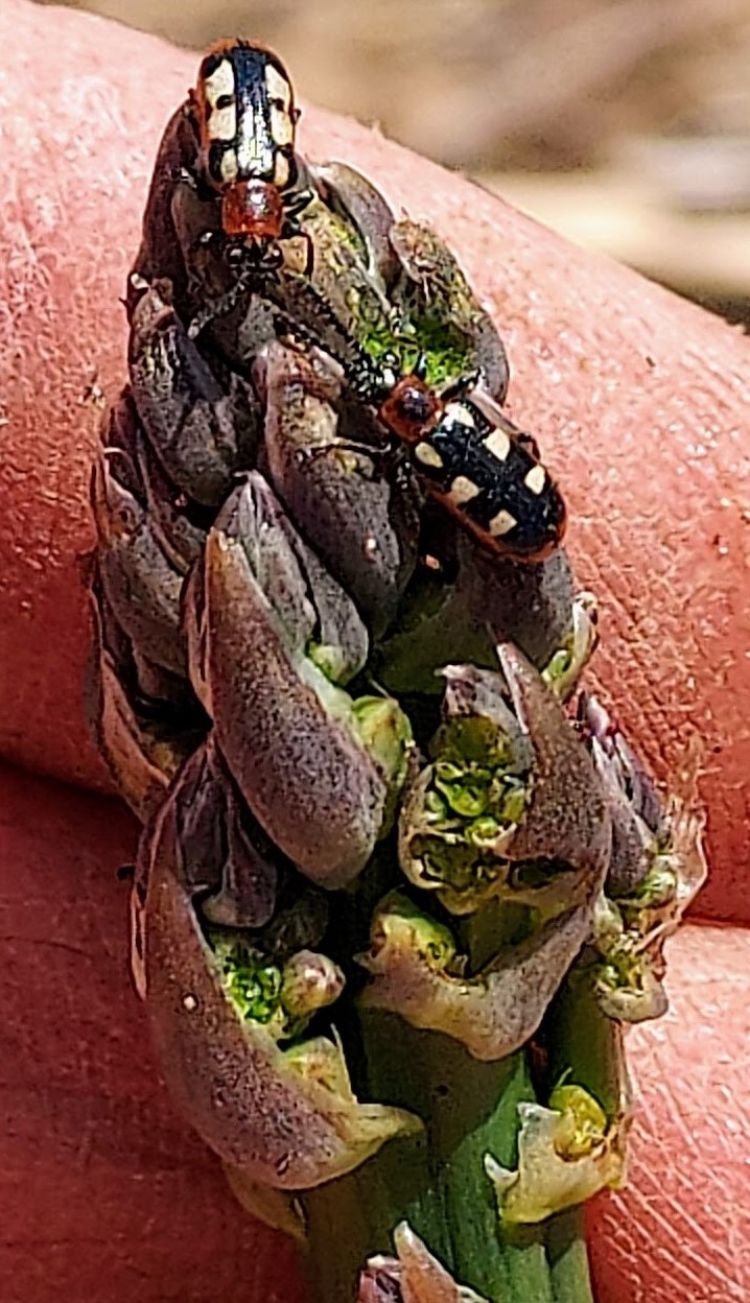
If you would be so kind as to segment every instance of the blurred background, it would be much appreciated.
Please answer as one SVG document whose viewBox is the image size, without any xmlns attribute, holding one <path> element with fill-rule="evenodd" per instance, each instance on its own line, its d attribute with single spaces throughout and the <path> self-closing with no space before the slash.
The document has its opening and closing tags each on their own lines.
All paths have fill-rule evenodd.
<svg viewBox="0 0 750 1303">
<path fill-rule="evenodd" d="M 386 134 L 451 167 L 460 168 L 576 242 L 596 247 L 735 321 L 750 325 L 750 0 L 364 0 L 71 0 L 75 5 L 159 34 L 183 46 L 202 48 L 218 37 L 239 34 L 262 40 L 282 54 L 302 98 L 381 126 Z"/>
</svg>

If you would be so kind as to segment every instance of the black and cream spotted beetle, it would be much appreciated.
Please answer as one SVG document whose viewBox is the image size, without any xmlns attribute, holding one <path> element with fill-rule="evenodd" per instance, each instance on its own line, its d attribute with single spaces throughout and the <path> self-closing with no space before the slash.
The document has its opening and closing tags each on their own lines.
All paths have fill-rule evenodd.
<svg viewBox="0 0 750 1303">
<path fill-rule="evenodd" d="M 300 185 L 295 149 L 296 125 L 299 117 L 289 76 L 277 56 L 262 46 L 237 38 L 216 43 L 201 61 L 195 90 L 191 91 L 190 106 L 196 120 L 200 148 L 199 163 L 200 179 L 221 197 L 221 224 L 228 260 L 239 263 L 250 258 L 256 271 L 273 270 L 283 258 L 275 242 L 300 233 L 294 219 L 312 198 L 309 191 Z"/>
<path fill-rule="evenodd" d="M 424 380 L 422 359 L 411 374 L 400 374 L 397 353 L 383 355 L 377 362 L 351 337 L 343 343 L 340 325 L 327 332 L 324 324 L 319 339 L 305 322 L 282 313 L 279 320 L 280 334 L 329 353 L 341 366 L 345 381 L 355 395 L 374 408 L 381 423 L 408 451 L 409 459 L 425 490 L 439 501 L 489 551 L 517 561 L 535 563 L 544 560 L 563 542 L 566 526 L 566 507 L 559 489 L 541 461 L 537 442 L 506 418 L 494 400 L 477 388 L 480 375 L 467 375 L 440 393 Z M 330 308 L 309 284 L 305 285 L 305 298 L 315 299 L 324 322 Z"/>
<path fill-rule="evenodd" d="M 284 306 L 279 304 L 277 327 L 280 336 L 329 354 L 341 367 L 346 385 L 360 400 L 374 408 L 383 426 L 407 448 L 410 461 L 426 490 L 446 507 L 489 551 L 519 561 L 540 562 L 561 544 L 566 528 L 566 508 L 558 487 L 541 462 L 536 442 L 506 418 L 495 401 L 481 390 L 482 373 L 469 371 L 440 390 L 427 381 L 428 359 L 422 353 L 405 375 L 404 360 L 420 342 L 413 333 L 404 333 L 398 314 L 377 316 L 377 356 L 368 351 L 369 318 L 360 329 L 356 312 L 345 327 L 339 312 L 308 276 L 286 275 Z M 358 280 L 355 301 L 367 307 L 364 280 Z M 390 347 L 381 348 L 388 331 Z"/>
<path fill-rule="evenodd" d="M 537 563 L 551 555 L 562 542 L 566 527 L 566 507 L 559 489 L 541 461 L 537 442 L 506 418 L 494 400 L 476 388 L 478 375 L 465 376 L 440 394 L 423 379 L 421 362 L 410 375 L 399 374 L 397 356 L 386 356 L 375 362 L 356 341 L 350 340 L 345 354 L 328 334 L 321 344 L 303 323 L 286 318 L 286 326 L 292 338 L 296 335 L 309 345 L 329 351 L 342 367 L 346 383 L 361 400 L 373 406 L 382 425 L 397 437 L 425 490 L 445 507 L 489 552 L 520 562 Z"/>
<path fill-rule="evenodd" d="M 551 554 L 563 540 L 566 524 L 566 508 L 559 490 L 541 462 L 536 442 L 508 420 L 492 401 L 475 394 L 442 399 L 415 374 L 398 379 L 377 411 L 382 422 L 408 446 L 414 468 L 427 491 L 442 503 L 488 550 L 516 560 L 537 563 Z"/>
</svg>

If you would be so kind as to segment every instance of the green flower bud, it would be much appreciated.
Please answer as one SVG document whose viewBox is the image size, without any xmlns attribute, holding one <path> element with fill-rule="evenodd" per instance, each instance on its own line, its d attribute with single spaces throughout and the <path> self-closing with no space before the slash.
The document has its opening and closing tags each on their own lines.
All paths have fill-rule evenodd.
<svg viewBox="0 0 750 1303">
<path fill-rule="evenodd" d="M 591 1093 L 582 1086 L 564 1082 L 552 1090 L 547 1106 L 563 1115 L 570 1131 L 557 1140 L 557 1151 L 563 1157 L 578 1158 L 589 1154 L 604 1138 L 608 1123 L 605 1111 Z"/>
<path fill-rule="evenodd" d="M 500 1218 L 506 1224 L 531 1224 L 540 1222 L 563 1209 L 584 1201 L 603 1188 L 620 1186 L 624 1179 L 624 1141 L 627 1120 L 621 1119 L 607 1127 L 596 1140 L 593 1135 L 579 1147 L 576 1142 L 577 1110 L 584 1107 L 580 1099 L 571 1111 L 545 1108 L 533 1103 L 522 1103 L 517 1107 L 521 1125 L 518 1137 L 518 1167 L 514 1170 L 506 1169 L 489 1154 L 485 1155 L 485 1169 L 495 1188 Z"/>
<path fill-rule="evenodd" d="M 363 1007 L 395 1011 L 416 1027 L 439 1031 L 462 1042 L 476 1059 L 490 1061 L 506 1057 L 533 1035 L 553 995 L 590 932 L 591 908 L 586 903 L 538 928 L 527 940 L 515 946 L 499 946 L 497 955 L 475 975 L 463 976 L 467 957 L 458 954 L 454 938 L 444 926 L 422 912 L 400 893 L 392 893 L 381 902 L 374 915 L 371 931 L 371 949 L 357 959 L 371 977 L 360 998 Z"/>
<path fill-rule="evenodd" d="M 317 1011 L 334 1003 L 343 991 L 345 979 L 341 969 L 325 955 L 308 950 L 296 952 L 284 965 L 281 990 L 281 1002 L 296 1034 Z"/>
</svg>

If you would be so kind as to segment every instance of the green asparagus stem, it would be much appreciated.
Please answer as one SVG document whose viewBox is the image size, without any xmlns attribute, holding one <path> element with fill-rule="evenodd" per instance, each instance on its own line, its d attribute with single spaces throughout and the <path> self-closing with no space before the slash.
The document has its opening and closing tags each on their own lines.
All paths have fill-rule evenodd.
<svg viewBox="0 0 750 1303">
<path fill-rule="evenodd" d="M 620 1044 L 621 1029 L 603 1014 L 596 1001 L 592 984 L 584 970 L 576 969 L 568 978 L 551 1009 L 547 1021 L 548 1076 L 551 1082 L 566 1074 L 591 1093 L 611 1119 L 617 1119 L 623 1106 L 623 1063 Z M 550 1222 L 547 1241 L 555 1303 L 578 1303 L 582 1273 L 588 1270 L 583 1207 L 576 1207 L 560 1214 Z"/>
<path fill-rule="evenodd" d="M 584 1303 L 594 1297 L 591 1289 L 585 1231 L 585 1216 L 582 1208 L 576 1207 L 560 1214 L 549 1221 L 547 1233 L 547 1254 L 553 1291 L 554 1303 Z"/>
<path fill-rule="evenodd" d="M 527 1053 L 521 1051 L 493 1064 L 476 1061 L 457 1040 L 413 1028 L 397 1015 L 371 1010 L 356 1012 L 344 1031 L 354 1088 L 361 1096 L 397 1104 L 425 1120 L 424 1134 L 391 1143 L 350 1175 L 313 1190 L 303 1197 L 308 1233 L 308 1263 L 317 1299 L 324 1303 L 355 1298 L 357 1275 L 368 1256 L 392 1253 L 392 1231 L 404 1218 L 458 1281 L 496 1303 L 591 1303 L 587 1261 L 579 1221 L 568 1213 L 536 1227 L 502 1227 L 494 1191 L 484 1169 L 484 1154 L 490 1150 L 505 1166 L 514 1167 L 517 1157 L 518 1103 L 536 1100 Z M 461 936 L 473 963 L 479 963 L 503 941 L 517 939 L 525 928 L 527 910 L 494 901 L 464 922 Z M 374 886 L 350 905 L 349 936 L 358 935 Z"/>
<path fill-rule="evenodd" d="M 392 1251 L 392 1230 L 404 1218 L 461 1283 L 470 1285 L 491 1303 L 589 1303 L 592 1298 L 581 1220 L 577 1212 L 567 1212 L 538 1227 L 501 1228 L 493 1191 L 482 1166 L 485 1152 L 490 1148 L 509 1167 L 516 1162 L 517 1104 L 535 1099 L 526 1053 L 518 1053 L 497 1064 L 477 1063 L 459 1044 L 439 1034 L 414 1030 L 396 1016 L 372 1011 L 362 1015 L 361 1030 L 367 1088 L 372 1095 L 418 1113 L 428 1121 L 424 1136 L 391 1143 L 353 1174 L 308 1193 L 303 1200 L 308 1223 L 309 1268 L 320 1303 L 354 1298 L 357 1273 L 368 1256 Z"/>
</svg>

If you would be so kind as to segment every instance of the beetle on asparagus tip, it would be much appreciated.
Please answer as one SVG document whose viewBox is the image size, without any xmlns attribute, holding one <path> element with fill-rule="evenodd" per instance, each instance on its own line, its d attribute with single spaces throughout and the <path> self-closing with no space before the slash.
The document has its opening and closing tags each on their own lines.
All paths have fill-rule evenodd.
<svg viewBox="0 0 750 1303">
<path fill-rule="evenodd" d="M 409 448 L 410 459 L 421 482 L 486 549 L 518 561 L 540 562 L 561 543 L 565 528 L 565 508 L 559 490 L 539 460 L 537 446 L 494 408 L 491 420 L 476 400 L 469 377 L 441 396 L 416 372 L 403 376 L 365 360 L 362 375 L 347 374 L 347 381 L 368 402 L 378 393 L 377 413 L 385 428 Z M 216 43 L 201 62 L 196 87 L 190 102 L 198 123 L 200 179 L 221 197 L 221 229 L 225 241 L 224 256 L 240 270 L 240 282 L 225 298 L 224 309 L 232 305 L 247 276 L 273 273 L 284 263 L 282 241 L 306 233 L 298 219 L 313 196 L 308 186 L 300 186 L 300 172 L 294 149 L 298 116 L 291 82 L 280 60 L 264 47 L 237 38 Z M 308 236 L 308 272 L 315 255 Z"/>
<path fill-rule="evenodd" d="M 203 181 L 222 197 L 222 231 L 229 241 L 240 240 L 227 246 L 238 257 L 249 250 L 274 260 L 274 241 L 298 233 L 293 219 L 309 199 L 309 193 L 298 188 L 298 170 L 295 154 L 296 125 L 299 117 L 290 80 L 280 60 L 266 48 L 239 38 L 217 42 L 201 61 L 195 90 L 191 92 L 190 103 L 196 117 L 200 147 L 200 168 Z"/>
</svg>

